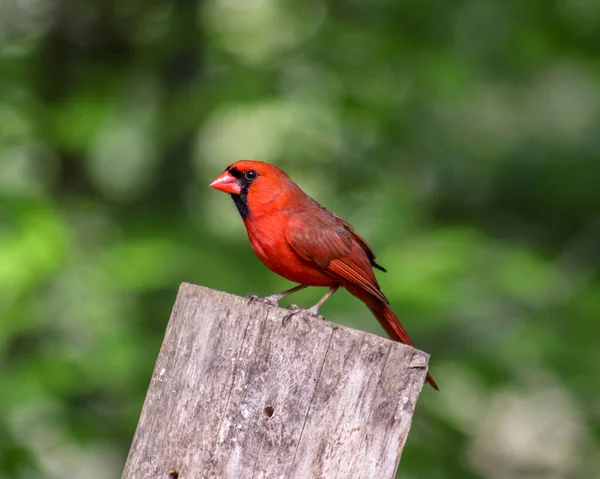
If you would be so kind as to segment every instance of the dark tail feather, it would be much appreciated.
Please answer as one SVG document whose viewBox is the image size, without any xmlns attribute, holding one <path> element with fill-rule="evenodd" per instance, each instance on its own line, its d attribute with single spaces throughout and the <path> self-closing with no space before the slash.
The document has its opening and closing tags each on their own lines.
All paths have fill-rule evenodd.
<svg viewBox="0 0 600 479">
<path fill-rule="evenodd" d="M 408 334 L 388 304 L 373 296 L 358 286 L 353 285 L 349 285 L 345 287 L 349 292 L 365 303 L 382 326 L 392 340 L 412 346 L 414 345 Z M 427 373 L 426 380 L 434 389 L 439 391 L 438 385 L 429 373 Z"/>
</svg>

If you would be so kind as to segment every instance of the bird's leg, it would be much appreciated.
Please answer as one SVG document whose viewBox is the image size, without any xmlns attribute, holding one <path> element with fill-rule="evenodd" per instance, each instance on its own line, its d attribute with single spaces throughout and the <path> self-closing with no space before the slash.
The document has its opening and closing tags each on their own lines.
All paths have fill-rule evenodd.
<svg viewBox="0 0 600 479">
<path fill-rule="evenodd" d="M 293 312 L 285 316 L 283 320 L 284 324 L 293 316 L 297 314 L 310 315 L 317 317 L 321 319 L 325 319 L 318 313 L 319 308 L 323 305 L 325 301 L 339 289 L 340 285 L 339 284 L 331 286 L 322 298 L 312 307 L 308 309 L 302 309 L 295 305 L 291 305 L 294 310 Z"/>
<path fill-rule="evenodd" d="M 281 299 L 289 295 L 299 291 L 308 287 L 304 285 L 298 285 L 288 290 L 265 297 L 261 297 L 254 295 L 249 296 L 251 301 L 258 301 L 266 303 L 274 306 L 278 306 Z"/>
</svg>

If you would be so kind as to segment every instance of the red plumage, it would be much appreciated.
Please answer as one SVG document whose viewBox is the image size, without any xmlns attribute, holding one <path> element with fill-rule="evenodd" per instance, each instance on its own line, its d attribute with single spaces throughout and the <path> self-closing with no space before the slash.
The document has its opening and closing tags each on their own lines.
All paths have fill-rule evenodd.
<svg viewBox="0 0 600 479">
<path fill-rule="evenodd" d="M 391 339 L 409 345 L 414 345 L 406 331 L 392 310 L 387 299 L 382 293 L 372 268 L 382 269 L 375 261 L 375 256 L 366 241 L 358 235 L 349 223 L 323 207 L 300 189 L 281 169 L 267 163 L 256 161 L 239 161 L 229 166 L 210 186 L 230 194 L 242 217 L 253 249 L 259 258 L 270 270 L 301 286 L 267 298 L 276 303 L 285 295 L 308 286 L 330 287 L 328 293 L 309 311 L 315 315 L 322 303 L 341 286 L 365 303 L 386 331 Z M 427 382 L 437 390 L 437 385 L 431 376 L 427 373 Z"/>
</svg>

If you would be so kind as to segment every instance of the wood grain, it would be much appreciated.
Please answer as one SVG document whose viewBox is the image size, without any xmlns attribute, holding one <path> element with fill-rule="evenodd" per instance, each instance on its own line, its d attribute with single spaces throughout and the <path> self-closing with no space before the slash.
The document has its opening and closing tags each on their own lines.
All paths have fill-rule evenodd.
<svg viewBox="0 0 600 479">
<path fill-rule="evenodd" d="M 419 393 L 424 383 L 428 358 L 425 353 L 375 335 L 354 330 L 315 318 L 294 317 L 284 322 L 287 310 L 201 287 L 185 283 L 181 286 L 169 323 L 123 474 L 124 479 L 169 478 L 189 479 L 194 478 L 394 478 Z"/>
</svg>

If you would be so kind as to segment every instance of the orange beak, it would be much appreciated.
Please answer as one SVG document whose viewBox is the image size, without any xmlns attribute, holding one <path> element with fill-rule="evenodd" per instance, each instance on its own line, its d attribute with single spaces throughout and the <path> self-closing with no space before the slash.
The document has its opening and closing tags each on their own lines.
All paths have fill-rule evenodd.
<svg viewBox="0 0 600 479">
<path fill-rule="evenodd" d="M 238 182 L 237 178 L 236 178 L 227 171 L 226 171 L 211 182 L 209 186 L 216 189 L 226 193 L 240 195 L 242 188 Z"/>
</svg>

